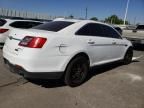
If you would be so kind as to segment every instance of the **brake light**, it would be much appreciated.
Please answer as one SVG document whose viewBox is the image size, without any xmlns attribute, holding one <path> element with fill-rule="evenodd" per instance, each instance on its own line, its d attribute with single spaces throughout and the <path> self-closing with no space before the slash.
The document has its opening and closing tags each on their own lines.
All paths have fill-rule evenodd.
<svg viewBox="0 0 144 108">
<path fill-rule="evenodd" d="M 9 29 L 0 28 L 0 33 L 4 33 L 8 31 Z"/>
<path fill-rule="evenodd" d="M 47 39 L 46 38 L 38 37 L 26 36 L 26 38 L 25 36 L 19 44 L 19 46 L 27 47 L 32 48 L 42 48 L 45 43 Z"/>
</svg>

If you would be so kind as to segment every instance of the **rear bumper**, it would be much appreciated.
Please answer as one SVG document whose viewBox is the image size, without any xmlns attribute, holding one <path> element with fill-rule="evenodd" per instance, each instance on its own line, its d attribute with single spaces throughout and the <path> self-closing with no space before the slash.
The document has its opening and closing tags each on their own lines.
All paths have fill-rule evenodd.
<svg viewBox="0 0 144 108">
<path fill-rule="evenodd" d="M 3 50 L 3 51 L 3 58 L 7 59 L 11 64 L 15 65 L 19 65 L 24 68 L 27 72 L 37 73 L 42 72 L 47 72 L 45 73 L 52 72 L 64 72 L 66 67 L 66 65 L 69 59 L 69 56 L 63 56 L 47 55 L 42 53 L 41 55 L 39 51 L 38 53 L 36 49 L 35 52 L 33 49 L 25 51 L 24 52 L 22 48 L 20 51 L 14 51 L 12 50 L 7 48 L 5 44 Z"/>
<path fill-rule="evenodd" d="M 4 58 L 4 62 L 6 66 L 7 65 L 11 71 L 17 74 L 24 76 L 25 78 L 34 79 L 58 79 L 62 77 L 64 72 L 29 72 L 24 69 L 20 66 L 11 64 L 8 60 Z"/>
<path fill-rule="evenodd" d="M 5 43 L 7 36 L 8 35 L 2 34 L 0 34 L 0 43 Z"/>
</svg>

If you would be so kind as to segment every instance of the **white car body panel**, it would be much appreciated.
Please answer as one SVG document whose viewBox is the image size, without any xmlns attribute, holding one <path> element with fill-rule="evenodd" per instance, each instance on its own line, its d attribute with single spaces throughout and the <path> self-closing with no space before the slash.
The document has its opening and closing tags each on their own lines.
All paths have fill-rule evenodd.
<svg viewBox="0 0 144 108">
<path fill-rule="evenodd" d="M 26 71 L 34 73 L 39 72 L 64 72 L 68 64 L 73 57 L 80 53 L 84 53 L 89 56 L 90 66 L 94 66 L 119 60 L 123 59 L 126 51 L 128 48 L 132 46 L 130 42 L 128 40 L 124 39 L 104 38 L 105 37 L 84 36 L 79 36 L 74 34 L 77 30 L 87 23 L 91 22 L 98 23 L 100 22 L 88 21 L 75 21 L 78 22 L 60 31 L 56 32 L 52 32 L 48 31 L 31 29 L 27 30 L 17 30 L 19 29 L 14 30 L 9 33 L 9 36 L 11 36 L 16 39 L 9 40 L 11 39 L 7 38 L 5 45 L 3 49 L 3 57 L 7 59 L 11 64 L 15 65 L 19 65 L 23 67 Z M 47 41 L 41 49 L 22 47 L 18 45 L 19 43 L 25 36 L 34 36 L 43 37 L 47 38 Z M 89 42 L 94 42 L 94 44 L 89 44 Z"/>
</svg>

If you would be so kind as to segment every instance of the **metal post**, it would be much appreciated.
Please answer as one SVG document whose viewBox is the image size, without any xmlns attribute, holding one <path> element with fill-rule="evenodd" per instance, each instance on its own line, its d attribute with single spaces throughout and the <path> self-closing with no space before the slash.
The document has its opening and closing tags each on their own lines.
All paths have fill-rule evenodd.
<svg viewBox="0 0 144 108">
<path fill-rule="evenodd" d="M 124 24 L 125 26 L 127 15 L 128 9 L 130 0 L 127 1 L 127 6 L 126 7 L 124 20 Z"/>
<path fill-rule="evenodd" d="M 136 16 L 134 19 L 134 26 L 136 23 Z"/>
<path fill-rule="evenodd" d="M 87 13 L 88 9 L 86 7 L 86 14 L 85 19 L 87 19 Z"/>
</svg>

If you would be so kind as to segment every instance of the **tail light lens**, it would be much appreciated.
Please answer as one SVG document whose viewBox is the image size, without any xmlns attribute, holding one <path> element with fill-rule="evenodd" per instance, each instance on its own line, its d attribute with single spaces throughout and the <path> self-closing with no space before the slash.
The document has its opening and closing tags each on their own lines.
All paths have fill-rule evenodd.
<svg viewBox="0 0 144 108">
<path fill-rule="evenodd" d="M 4 33 L 8 31 L 9 29 L 0 28 L 0 33 Z"/>
<path fill-rule="evenodd" d="M 26 38 L 25 36 L 19 44 L 19 46 L 27 47 L 32 48 L 42 48 L 45 43 L 47 40 L 46 38 L 38 37 L 26 36 Z"/>
</svg>

